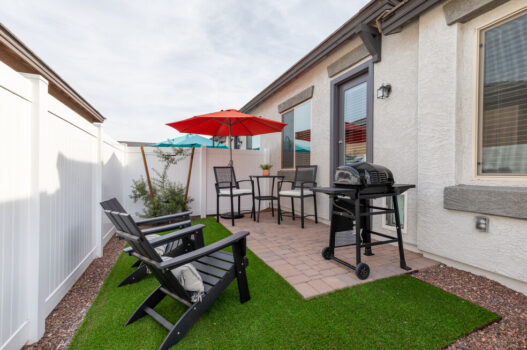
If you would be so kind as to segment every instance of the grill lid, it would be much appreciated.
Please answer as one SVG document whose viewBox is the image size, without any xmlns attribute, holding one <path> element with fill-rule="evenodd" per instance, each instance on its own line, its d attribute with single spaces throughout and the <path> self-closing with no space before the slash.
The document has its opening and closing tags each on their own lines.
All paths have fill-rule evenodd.
<svg viewBox="0 0 527 350">
<path fill-rule="evenodd" d="M 383 166 L 365 162 L 357 162 L 337 167 L 335 174 L 335 184 L 338 185 L 348 186 L 352 185 L 357 186 L 394 185 L 394 180 L 393 175 L 390 170 Z"/>
</svg>

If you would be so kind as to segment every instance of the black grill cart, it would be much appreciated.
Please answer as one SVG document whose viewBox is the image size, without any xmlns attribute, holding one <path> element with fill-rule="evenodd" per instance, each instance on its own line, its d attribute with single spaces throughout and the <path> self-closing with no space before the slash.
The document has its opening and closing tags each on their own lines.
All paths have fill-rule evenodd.
<svg viewBox="0 0 527 350">
<path fill-rule="evenodd" d="M 396 184 L 374 188 L 351 184 L 346 186 L 313 188 L 314 192 L 322 193 L 331 196 L 332 211 L 329 242 L 329 246 L 323 249 L 322 256 L 326 259 L 332 259 L 354 270 L 359 279 L 367 279 L 370 273 L 370 267 L 361 261 L 361 248 L 365 248 L 365 255 L 373 255 L 372 246 L 398 242 L 400 267 L 405 270 L 411 270 L 406 264 L 404 253 L 400 218 L 398 207 L 397 196 L 416 186 L 414 185 Z M 395 214 L 396 237 L 373 231 L 371 227 L 371 215 Z M 335 249 L 354 245 L 356 249 L 356 266 L 335 257 Z M 373 199 L 391 197 L 393 202 L 393 209 L 370 205 Z M 375 235 L 385 239 L 372 242 L 371 235 Z"/>
</svg>

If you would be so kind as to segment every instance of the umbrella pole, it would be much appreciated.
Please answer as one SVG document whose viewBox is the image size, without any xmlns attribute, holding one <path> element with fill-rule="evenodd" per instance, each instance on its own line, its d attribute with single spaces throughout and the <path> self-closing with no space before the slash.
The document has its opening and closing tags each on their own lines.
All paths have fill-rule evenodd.
<svg viewBox="0 0 527 350">
<path fill-rule="evenodd" d="M 145 154 L 143 146 L 139 147 L 141 148 L 142 156 L 146 174 L 147 182 L 149 189 L 151 200 L 153 204 L 154 201 L 154 196 L 151 182 L 148 168 Z"/>
<path fill-rule="evenodd" d="M 188 196 L 189 186 L 191 175 L 193 163 L 193 161 L 195 149 L 193 146 L 192 148 L 190 162 L 188 175 L 187 179 L 185 192 L 184 199 L 186 201 Z"/>
<path fill-rule="evenodd" d="M 231 124 L 229 121 L 229 142 L 230 158 L 230 162 L 229 160 L 228 166 L 233 166 L 232 153 L 232 143 L 231 128 Z"/>
</svg>

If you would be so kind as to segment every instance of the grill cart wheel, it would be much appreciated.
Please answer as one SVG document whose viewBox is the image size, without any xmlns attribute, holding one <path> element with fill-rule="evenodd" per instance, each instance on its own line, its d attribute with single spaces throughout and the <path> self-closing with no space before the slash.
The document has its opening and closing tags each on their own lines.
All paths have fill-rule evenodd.
<svg viewBox="0 0 527 350">
<path fill-rule="evenodd" d="M 356 271 L 355 269 L 356 274 L 359 279 L 363 280 L 367 279 L 370 273 L 370 269 L 368 265 L 364 263 L 359 263 L 356 267 Z"/>
<path fill-rule="evenodd" d="M 332 255 L 331 252 L 330 247 L 325 247 L 322 251 L 322 257 L 327 260 L 330 260 Z"/>
</svg>

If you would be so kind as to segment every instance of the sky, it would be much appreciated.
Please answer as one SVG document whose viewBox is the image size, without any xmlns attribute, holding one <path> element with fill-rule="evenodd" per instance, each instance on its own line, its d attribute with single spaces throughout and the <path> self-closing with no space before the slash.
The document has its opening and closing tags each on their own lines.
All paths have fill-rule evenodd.
<svg viewBox="0 0 527 350">
<path fill-rule="evenodd" d="M 0 21 L 105 117 L 104 131 L 116 140 L 156 142 L 177 136 L 178 132 L 164 124 L 221 109 L 240 108 L 356 13 L 368 0 L 267 0 L 263 1 L 243 0 L 185 0 L 129 0 L 125 1 L 105 0 L 0 0 Z"/>
</svg>

